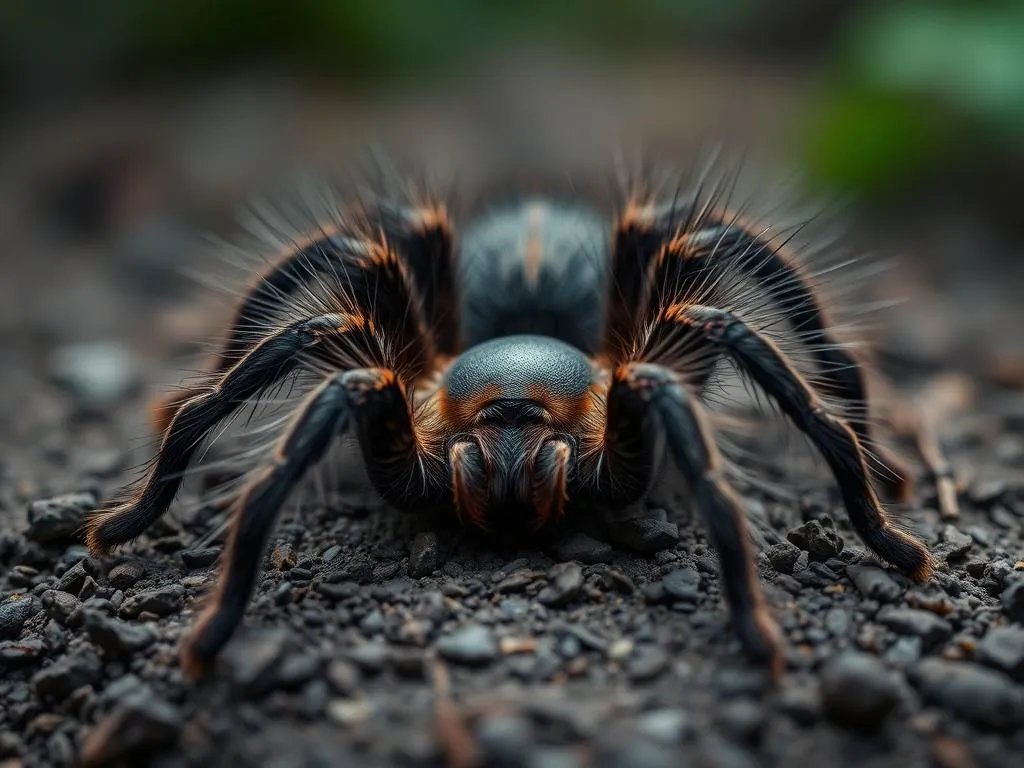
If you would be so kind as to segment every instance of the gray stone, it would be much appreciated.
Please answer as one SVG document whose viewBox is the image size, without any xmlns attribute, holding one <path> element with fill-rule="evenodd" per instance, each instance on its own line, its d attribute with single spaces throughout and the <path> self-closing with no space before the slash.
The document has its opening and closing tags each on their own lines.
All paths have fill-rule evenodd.
<svg viewBox="0 0 1024 768">
<path fill-rule="evenodd" d="M 43 544 L 53 544 L 67 541 L 73 538 L 83 526 L 87 514 L 96 508 L 98 499 L 91 493 L 73 493 L 33 502 L 29 505 L 27 514 L 29 525 L 26 537 L 30 540 Z"/>
<path fill-rule="evenodd" d="M 544 605 L 555 608 L 565 606 L 574 600 L 579 594 L 583 585 L 583 578 L 582 571 L 576 563 L 570 562 L 556 564 L 547 573 L 549 584 L 537 596 L 538 601 Z"/>
<path fill-rule="evenodd" d="M 468 666 L 486 666 L 498 658 L 499 652 L 498 642 L 489 628 L 476 624 L 470 624 L 459 629 L 454 632 L 439 639 L 436 645 L 439 654 L 445 659 L 452 662 Z"/>
<path fill-rule="evenodd" d="M 289 648 L 292 636 L 285 628 L 252 629 L 240 637 L 235 643 L 230 653 L 220 656 L 220 663 L 227 677 L 236 690 L 248 696 L 257 697 L 266 693 L 274 688 L 278 670 Z"/>
<path fill-rule="evenodd" d="M 66 699 L 77 689 L 86 685 L 95 685 L 100 679 L 102 672 L 102 665 L 98 657 L 91 651 L 83 651 L 62 657 L 53 664 L 38 672 L 33 678 L 33 686 L 39 699 L 61 700 Z"/>
<path fill-rule="evenodd" d="M 947 562 L 960 560 L 967 555 L 973 545 L 973 541 L 972 537 L 959 531 L 954 525 L 946 525 L 941 534 L 942 542 L 939 548 L 939 554 L 945 558 Z"/>
<path fill-rule="evenodd" d="M 1024 628 L 1013 626 L 999 626 L 990 629 L 978 644 L 977 649 L 977 657 L 980 662 L 986 665 L 1003 671 L 1019 682 L 1024 682 Z"/>
<path fill-rule="evenodd" d="M 849 651 L 843 653 L 827 664 L 822 671 L 820 680 L 822 701 L 826 715 L 836 724 L 853 729 L 872 731 L 880 727 L 900 701 L 900 689 L 897 679 L 877 658 L 864 653 Z"/>
<path fill-rule="evenodd" d="M 667 668 L 670 660 L 668 655 L 661 647 L 645 644 L 637 647 L 631 655 L 625 661 L 625 670 L 629 678 L 635 682 L 644 682 L 649 681 L 661 675 Z"/>
<path fill-rule="evenodd" d="M 654 741 L 667 746 L 672 746 L 680 743 L 690 736 L 694 730 L 691 719 L 684 709 L 655 709 L 644 713 L 637 718 L 636 725 L 637 731 Z"/>
<path fill-rule="evenodd" d="M 813 559 L 820 561 L 824 561 L 837 556 L 842 552 L 844 544 L 841 538 L 833 528 L 824 526 L 817 520 L 811 520 L 786 534 L 789 541 L 801 549 L 808 552 Z"/>
<path fill-rule="evenodd" d="M 48 615 L 62 625 L 76 628 L 82 625 L 84 617 L 81 601 L 75 596 L 62 591 L 48 590 L 41 595 L 41 604 Z"/>
<path fill-rule="evenodd" d="M 766 555 L 773 568 L 779 573 L 788 574 L 792 574 L 795 565 L 800 555 L 801 550 L 789 541 L 782 541 L 769 547 L 765 552 Z"/>
<path fill-rule="evenodd" d="M 92 565 L 93 561 L 86 559 L 82 559 L 69 568 L 64 573 L 60 578 L 55 588 L 60 591 L 73 595 L 78 595 L 85 584 L 86 580 L 96 573 L 96 568 Z"/>
<path fill-rule="evenodd" d="M 926 649 L 934 648 L 949 639 L 953 632 L 953 627 L 949 622 L 928 611 L 917 609 L 887 606 L 878 613 L 876 618 L 878 622 L 900 634 L 920 637 Z"/>
<path fill-rule="evenodd" d="M 921 662 L 912 670 L 911 680 L 926 701 L 946 709 L 983 729 L 1010 731 L 1024 726 L 1024 689 L 1016 685 L 1001 673 L 969 663 L 930 658 Z"/>
<path fill-rule="evenodd" d="M 847 567 L 847 573 L 863 596 L 869 599 L 881 602 L 893 602 L 903 593 L 903 589 L 883 569 L 873 566 L 866 566 L 852 565 Z"/>
<path fill-rule="evenodd" d="M 529 720 L 521 714 L 499 714 L 484 718 L 476 727 L 476 740 L 485 764 L 497 768 L 512 768 L 525 765 L 526 750 L 534 741 L 533 729 Z"/>
<path fill-rule="evenodd" d="M 388 656 L 387 646 L 380 642 L 363 642 L 346 651 L 345 656 L 365 673 L 374 674 L 381 672 L 386 664 Z"/>
<path fill-rule="evenodd" d="M 697 570 L 687 567 L 675 569 L 663 577 L 662 584 L 665 592 L 670 599 L 693 603 L 699 601 L 701 577 Z"/>
<path fill-rule="evenodd" d="M 108 574 L 108 580 L 111 585 L 118 589 L 127 589 L 131 587 L 145 575 L 146 571 L 145 565 L 139 561 L 128 561 L 112 568 Z"/>
<path fill-rule="evenodd" d="M 121 704 L 102 720 L 86 738 L 82 747 L 82 764 L 84 768 L 122 763 L 133 758 L 149 760 L 155 753 L 173 746 L 177 742 L 179 733 L 183 725 L 183 718 L 178 710 L 147 688 L 142 688 L 124 699 Z"/>
<path fill-rule="evenodd" d="M 1024 625 L 1024 579 L 1017 579 L 1010 584 L 1002 593 L 1000 599 L 1005 613 L 1014 621 Z"/>
<path fill-rule="evenodd" d="M 139 381 L 136 361 L 128 350 L 120 344 L 109 342 L 99 342 L 62 347 L 54 352 L 50 361 L 51 378 L 70 392 L 80 404 L 90 407 L 102 407 L 115 402 L 133 390 Z"/>
<path fill-rule="evenodd" d="M 0 669 L 17 668 L 34 664 L 43 654 L 47 647 L 39 637 L 30 637 L 23 640 L 0 642 Z"/>
<path fill-rule="evenodd" d="M 20 634 L 25 622 L 40 610 L 40 606 L 31 595 L 17 597 L 13 597 L 0 604 L 0 639 L 16 639 Z"/>
<path fill-rule="evenodd" d="M 122 605 L 120 611 L 121 615 L 130 618 L 134 618 L 144 611 L 162 617 L 178 612 L 182 608 L 185 589 L 181 584 L 172 583 L 153 589 L 140 592 L 126 599 Z"/>
<path fill-rule="evenodd" d="M 218 559 L 222 550 L 220 547 L 207 547 L 200 549 L 185 549 L 180 552 L 181 559 L 186 568 L 191 570 L 209 567 L 213 565 Z"/>
<path fill-rule="evenodd" d="M 95 611 L 85 611 L 85 625 L 86 631 L 92 641 L 107 658 L 127 658 L 152 644 L 157 638 L 156 632 L 147 625 L 132 624 L 113 618 L 109 618 L 102 613 Z"/>
</svg>

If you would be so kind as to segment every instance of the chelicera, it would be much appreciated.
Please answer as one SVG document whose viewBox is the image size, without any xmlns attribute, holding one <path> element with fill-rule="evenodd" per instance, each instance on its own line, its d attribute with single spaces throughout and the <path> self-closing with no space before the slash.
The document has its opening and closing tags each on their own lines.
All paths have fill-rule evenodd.
<svg viewBox="0 0 1024 768">
<path fill-rule="evenodd" d="M 305 475 L 345 432 L 358 438 L 369 479 L 384 501 L 404 511 L 446 505 L 467 526 L 491 531 L 546 528 L 574 509 L 630 507 L 643 499 L 666 466 L 683 478 L 719 558 L 722 587 L 743 650 L 778 674 L 783 658 L 779 634 L 765 607 L 746 530 L 743 501 L 729 484 L 704 400 L 709 371 L 723 359 L 764 393 L 821 454 L 833 475 L 853 528 L 873 553 L 915 579 L 927 578 L 933 563 L 924 545 L 889 519 L 872 484 L 867 455 L 883 451 L 870 433 L 862 368 L 835 339 L 818 296 L 791 249 L 773 242 L 764 229 L 718 205 L 721 195 L 649 193 L 637 185 L 607 214 L 583 201 L 529 197 L 497 206 L 467 221 L 458 240 L 445 201 L 424 195 L 377 198 L 350 206 L 282 256 L 246 293 L 205 383 L 176 394 L 160 412 L 161 445 L 146 475 L 88 522 L 87 545 L 99 555 L 140 535 L 168 510 L 195 453 L 220 424 L 298 371 L 312 372 L 319 381 L 293 413 L 265 464 L 252 474 L 235 502 L 217 590 L 183 646 L 183 667 L 192 676 L 206 671 L 243 619 L 278 511 Z M 764 327 L 765 305 L 789 322 L 787 349 L 799 348 L 817 371 L 812 380 Z"/>
</svg>

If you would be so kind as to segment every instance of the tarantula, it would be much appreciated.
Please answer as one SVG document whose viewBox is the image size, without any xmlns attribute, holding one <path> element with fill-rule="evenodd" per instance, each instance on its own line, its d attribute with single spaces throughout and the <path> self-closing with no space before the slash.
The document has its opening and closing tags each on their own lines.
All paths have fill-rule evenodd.
<svg viewBox="0 0 1024 768">
<path fill-rule="evenodd" d="M 444 200 L 424 195 L 358 201 L 282 256 L 244 296 L 207 382 L 176 395 L 163 412 L 161 445 L 146 475 L 121 498 L 89 519 L 86 542 L 97 556 L 140 535 L 168 509 L 196 450 L 218 425 L 301 369 L 321 382 L 303 399 L 264 465 L 251 475 L 235 502 L 218 588 L 182 649 L 182 666 L 190 676 L 202 676 L 241 623 L 277 513 L 305 474 L 343 433 L 355 433 L 371 484 L 385 501 L 403 511 L 448 506 L 467 527 L 492 531 L 547 528 L 572 509 L 623 509 L 643 499 L 667 462 L 684 479 L 720 560 L 722 586 L 742 648 L 749 657 L 780 674 L 783 654 L 776 626 L 766 611 L 748 539 L 743 503 L 730 485 L 703 399 L 712 368 L 723 360 L 762 391 L 821 454 L 834 477 L 853 528 L 874 554 L 917 580 L 928 577 L 933 563 L 926 547 L 888 517 L 871 482 L 867 451 L 879 451 L 864 417 L 865 387 L 859 364 L 835 340 L 816 292 L 786 245 L 774 244 L 763 229 L 721 206 L 722 196 L 696 192 L 662 197 L 637 186 L 609 217 L 587 202 L 535 196 L 504 204 L 468 222 L 458 244 Z M 764 313 L 747 309 L 772 305 L 791 327 L 785 344 L 770 339 Z M 804 375 L 783 347 L 802 350 L 819 372 Z"/>
</svg>

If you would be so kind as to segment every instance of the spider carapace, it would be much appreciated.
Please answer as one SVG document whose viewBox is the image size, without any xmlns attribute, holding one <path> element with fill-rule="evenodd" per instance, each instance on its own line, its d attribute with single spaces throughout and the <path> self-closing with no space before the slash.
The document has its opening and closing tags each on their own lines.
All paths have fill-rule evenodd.
<svg viewBox="0 0 1024 768">
<path fill-rule="evenodd" d="M 716 199 L 695 195 L 634 196 L 605 216 L 585 205 L 537 198 L 506 204 L 469 221 L 458 238 L 443 202 L 424 197 L 359 203 L 284 254 L 246 293 L 206 382 L 176 394 L 160 412 L 161 446 L 145 477 L 89 520 L 88 544 L 97 555 L 136 537 L 167 510 L 195 451 L 221 423 L 301 369 L 320 381 L 299 404 L 265 464 L 253 472 L 235 502 L 217 590 L 183 647 L 183 666 L 193 676 L 206 670 L 243 619 L 277 513 L 296 485 L 341 434 L 352 431 L 360 443 L 368 477 L 384 500 L 409 512 L 446 504 L 467 525 L 491 531 L 513 526 L 536 531 L 576 509 L 622 509 L 642 501 L 664 467 L 683 478 L 719 558 L 722 587 L 743 651 L 779 674 L 784 656 L 775 625 L 765 608 L 747 535 L 742 501 L 729 485 L 704 400 L 710 370 L 722 359 L 762 390 L 826 460 L 855 531 L 877 556 L 919 580 L 932 571 L 927 548 L 888 518 L 871 483 L 866 450 L 882 451 L 866 424 L 863 382 L 857 362 L 834 339 L 817 295 L 794 253 L 765 237 L 765 230 L 717 206 Z M 788 319 L 787 344 L 772 339 L 764 317 Z M 802 349 L 799 365 L 783 349 Z"/>
</svg>

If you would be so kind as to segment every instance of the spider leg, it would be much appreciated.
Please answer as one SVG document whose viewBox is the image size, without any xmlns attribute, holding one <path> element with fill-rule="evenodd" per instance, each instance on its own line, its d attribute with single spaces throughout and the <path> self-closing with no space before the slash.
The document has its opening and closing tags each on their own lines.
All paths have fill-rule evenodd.
<svg viewBox="0 0 1024 768">
<path fill-rule="evenodd" d="M 419 205 L 398 205 L 382 202 L 377 206 L 376 217 L 385 238 L 402 256 L 409 268 L 422 301 L 424 318 L 432 334 L 438 353 L 445 355 L 455 355 L 460 347 L 459 321 L 454 262 L 454 235 L 446 208 L 442 203 L 429 201 Z"/>
<path fill-rule="evenodd" d="M 796 426 L 807 435 L 825 459 L 837 481 L 850 520 L 861 539 L 879 556 L 917 580 L 925 580 L 933 570 L 932 558 L 925 546 L 913 536 L 895 526 L 888 518 L 871 486 L 864 454 L 854 431 L 842 420 L 828 413 L 807 382 L 792 367 L 774 344 L 728 311 L 699 305 L 672 305 L 663 314 L 663 321 L 685 335 L 712 343 L 732 360 L 742 372 L 748 375 L 773 399 Z"/>
<path fill-rule="evenodd" d="M 631 203 L 620 217 L 615 230 L 610 286 L 610 311 L 605 333 L 605 348 L 616 361 L 630 359 L 629 345 L 645 322 L 656 322 L 658 309 L 685 298 L 693 302 L 716 303 L 706 294 L 717 278 L 727 274 L 742 276 L 754 282 L 792 323 L 795 335 L 806 345 L 820 373 L 822 387 L 837 398 L 848 411 L 863 408 L 867 401 L 863 372 L 854 357 L 836 342 L 829 330 L 828 317 L 812 286 L 784 246 L 775 245 L 754 227 L 725 212 L 700 209 L 691 201 L 677 201 L 660 206 Z M 907 498 L 912 488 L 909 471 L 885 446 L 872 439 L 867 414 L 858 414 L 850 423 L 862 445 L 877 452 L 893 476 L 883 477 L 889 491 L 898 498 Z"/>
<path fill-rule="evenodd" d="M 417 207 L 393 204 L 383 201 L 365 211 L 354 213 L 350 232 L 327 226 L 283 255 L 247 292 L 235 310 L 227 336 L 213 363 L 212 373 L 222 374 L 271 328 L 276 314 L 285 309 L 290 299 L 307 291 L 323 276 L 350 292 L 352 301 L 359 306 L 368 306 L 376 297 L 371 284 L 361 277 L 363 251 L 367 243 L 380 242 L 402 259 L 407 268 L 417 300 L 422 302 L 423 317 L 440 353 L 450 355 L 458 349 L 458 333 L 452 255 L 453 234 L 445 207 L 439 203 Z M 152 410 L 152 420 L 157 429 L 163 431 L 178 408 L 199 390 L 187 387 L 159 399 Z"/>
<path fill-rule="evenodd" d="M 343 268 L 339 254 L 344 241 L 335 231 L 325 228 L 319 237 L 286 253 L 250 288 L 236 308 L 226 337 L 211 367 L 211 375 L 223 375 L 256 343 L 271 330 L 275 312 L 282 310 L 288 298 L 298 292 L 319 274 L 328 270 L 337 261 L 339 270 Z M 171 392 L 155 401 L 151 411 L 151 420 L 158 431 L 165 431 L 178 410 L 188 401 L 201 393 L 201 387 L 185 387 Z"/>
<path fill-rule="evenodd" d="M 140 489 L 123 503 L 93 515 L 88 524 L 87 542 L 94 552 L 100 553 L 138 536 L 164 513 L 175 496 L 194 452 L 215 427 L 243 404 L 279 382 L 303 364 L 314 363 L 331 371 L 380 366 L 394 370 L 402 382 L 413 382 L 434 363 L 433 343 L 422 324 L 415 293 L 404 265 L 395 252 L 380 242 L 364 241 L 350 255 L 349 279 L 334 294 L 319 301 L 316 308 L 335 310 L 293 322 L 263 339 L 205 390 L 193 395 L 181 406 L 166 429 L 158 454 Z"/>
<path fill-rule="evenodd" d="M 111 547 L 137 538 L 164 513 L 175 497 L 194 453 L 216 426 L 250 399 L 280 381 L 296 369 L 303 354 L 322 344 L 326 336 L 343 334 L 350 329 L 353 318 L 340 314 L 329 314 L 297 322 L 267 337 L 231 368 L 210 388 L 189 398 L 177 411 L 164 434 L 159 451 L 139 490 L 128 500 L 112 508 L 95 513 L 89 518 L 86 540 L 90 550 L 97 554 L 107 553 Z"/>
<path fill-rule="evenodd" d="M 615 502 L 627 505 L 640 498 L 653 479 L 663 450 L 684 477 L 707 526 L 711 541 L 718 553 L 722 569 L 722 582 L 737 634 L 746 653 L 756 661 L 767 664 L 776 678 L 782 673 L 783 656 L 778 630 L 767 612 L 754 567 L 754 561 L 746 530 L 746 519 L 740 500 L 724 478 L 717 448 L 703 418 L 700 404 L 676 374 L 662 366 L 646 363 L 628 363 L 616 369 L 608 395 L 604 445 L 600 473 L 595 479 L 602 499 L 615 498 Z"/>
<path fill-rule="evenodd" d="M 907 499 L 912 489 L 909 471 L 886 447 L 872 437 L 868 413 L 855 414 L 851 419 L 848 411 L 863 407 L 868 401 L 863 371 L 853 355 L 836 342 L 829 331 L 829 320 L 811 285 L 785 247 L 774 246 L 750 228 L 728 220 L 724 214 L 718 214 L 719 222 L 692 234 L 692 243 L 687 245 L 697 262 L 707 262 L 707 269 L 715 269 L 714 261 L 720 258 L 763 287 L 773 301 L 784 311 L 796 334 L 809 349 L 819 372 L 819 387 L 836 397 L 848 412 L 849 423 L 863 446 L 878 452 L 894 476 L 887 475 L 882 478 L 889 490 L 898 498 Z"/>
<path fill-rule="evenodd" d="M 358 369 L 335 374 L 310 394 L 277 445 L 271 460 L 250 482 L 238 500 L 225 549 L 224 566 L 217 591 L 182 648 L 183 669 L 193 677 L 201 675 L 238 627 L 255 586 L 266 544 L 280 508 L 308 469 L 320 459 L 333 439 L 352 427 L 359 437 L 372 479 L 378 487 L 403 488 L 403 503 L 420 502 L 447 489 L 421 472 L 417 456 L 417 437 L 404 390 L 394 372 L 387 369 Z M 395 483 L 397 474 L 420 482 Z"/>
</svg>

